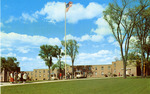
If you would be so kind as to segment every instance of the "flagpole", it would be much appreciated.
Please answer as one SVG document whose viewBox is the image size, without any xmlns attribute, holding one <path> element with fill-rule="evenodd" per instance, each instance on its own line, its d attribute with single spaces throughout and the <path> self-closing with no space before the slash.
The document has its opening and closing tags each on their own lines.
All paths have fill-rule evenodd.
<svg viewBox="0 0 150 94">
<path fill-rule="evenodd" d="M 66 78 L 66 2 L 65 4 L 65 80 Z"/>
</svg>

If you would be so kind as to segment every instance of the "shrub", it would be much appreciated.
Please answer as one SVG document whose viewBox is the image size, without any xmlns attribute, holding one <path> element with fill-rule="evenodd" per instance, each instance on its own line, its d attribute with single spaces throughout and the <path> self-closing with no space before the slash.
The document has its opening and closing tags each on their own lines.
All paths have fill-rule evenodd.
<svg viewBox="0 0 150 94">
<path fill-rule="evenodd" d="M 108 77 L 106 73 L 104 76 L 107 77 Z"/>
<path fill-rule="evenodd" d="M 113 77 L 117 77 L 117 75 L 115 74 L 113 74 Z"/>
</svg>

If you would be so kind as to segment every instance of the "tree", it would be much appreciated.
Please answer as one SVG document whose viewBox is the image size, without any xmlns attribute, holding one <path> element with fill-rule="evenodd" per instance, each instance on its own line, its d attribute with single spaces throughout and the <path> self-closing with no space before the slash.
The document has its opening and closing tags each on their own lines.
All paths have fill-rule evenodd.
<svg viewBox="0 0 150 94">
<path fill-rule="evenodd" d="M 143 48 L 143 55 L 141 53 L 141 45 L 139 45 L 140 43 L 140 41 L 138 37 L 136 36 L 137 37 L 132 37 L 132 39 L 130 41 L 130 55 L 128 56 L 128 60 L 131 61 L 135 61 L 135 59 L 138 64 L 139 62 L 141 63 L 141 64 L 139 64 L 141 66 L 140 70 L 141 68 L 141 73 L 142 71 L 142 64 L 143 63 L 143 73 L 144 73 L 146 77 L 146 74 L 149 74 L 149 70 L 148 70 L 150 66 L 150 64 L 148 63 L 150 63 L 149 59 L 150 51 L 150 38 L 149 40 L 150 36 L 148 37 L 147 37 L 145 45 L 144 44 L 142 50 Z M 142 62 L 142 59 L 144 61 Z M 144 72 L 145 70 L 145 74 Z M 143 56 L 143 59 L 142 58 Z"/>
<path fill-rule="evenodd" d="M 66 54 L 70 56 L 71 57 L 72 65 L 72 78 L 74 78 L 74 62 L 77 55 L 79 53 L 78 50 L 79 47 L 76 40 L 67 40 L 66 45 Z M 65 48 L 65 41 L 61 41 L 62 44 Z"/>
<path fill-rule="evenodd" d="M 1 59 L 1 72 L 4 68 L 6 71 L 16 71 L 19 66 L 19 62 L 17 62 L 17 58 L 13 57 L 7 57 L 7 59 L 4 57 L 0 57 Z"/>
<path fill-rule="evenodd" d="M 65 62 L 63 61 L 57 61 L 56 65 L 55 63 L 54 65 L 53 63 L 52 70 L 57 69 L 59 69 L 60 70 L 61 68 L 61 73 L 63 69 L 64 71 L 65 67 Z M 69 66 L 67 63 L 66 66 Z M 60 64 L 60 62 L 61 62 L 61 63 Z"/>
<path fill-rule="evenodd" d="M 134 34 L 138 37 L 140 46 L 141 58 L 141 75 L 143 78 L 143 65 L 145 57 L 144 53 L 144 49 L 145 51 L 149 51 L 150 50 L 146 49 L 150 47 L 147 47 L 146 42 L 146 38 L 147 40 L 148 35 L 150 35 L 150 11 L 149 13 L 150 9 L 150 1 L 148 0 L 140 0 L 140 4 L 137 8 L 136 6 L 136 10 L 138 10 L 142 9 L 144 10 L 140 12 L 137 16 L 137 22 L 135 30 L 136 34 Z M 149 55 L 149 52 L 146 54 Z M 147 60 L 148 62 L 148 59 Z"/>
<path fill-rule="evenodd" d="M 50 68 L 53 64 L 52 59 L 52 57 L 57 57 L 56 52 L 56 50 L 54 46 L 50 45 L 43 45 L 41 46 L 40 47 L 40 51 L 39 55 L 45 62 L 46 66 L 48 66 L 49 70 L 49 81 L 51 78 L 51 76 L 50 73 L 51 75 Z"/>
<path fill-rule="evenodd" d="M 114 1 L 114 3 L 109 3 L 109 5 L 107 9 L 103 12 L 104 16 L 104 18 L 108 23 L 111 28 L 111 30 L 113 34 L 113 35 L 119 44 L 121 53 L 121 56 L 123 61 L 124 73 L 123 77 L 126 78 L 126 69 L 127 59 L 129 47 L 129 41 L 132 35 L 133 35 L 133 31 L 137 20 L 136 21 L 136 17 L 142 9 L 138 10 L 139 11 L 135 11 L 134 6 L 130 7 L 131 3 L 132 4 L 131 0 L 122 0 L 121 4 L 118 4 L 117 1 Z M 124 48 L 123 46 L 124 44 Z"/>
<path fill-rule="evenodd" d="M 57 46 L 58 45 L 55 46 L 57 58 L 58 59 L 57 64 L 54 65 L 54 69 L 56 66 L 57 68 L 59 64 L 59 72 L 61 73 L 62 72 L 62 68 L 63 64 L 60 64 L 64 62 L 60 60 L 62 59 L 61 58 L 65 55 L 64 52 L 61 51 L 62 48 Z"/>
</svg>

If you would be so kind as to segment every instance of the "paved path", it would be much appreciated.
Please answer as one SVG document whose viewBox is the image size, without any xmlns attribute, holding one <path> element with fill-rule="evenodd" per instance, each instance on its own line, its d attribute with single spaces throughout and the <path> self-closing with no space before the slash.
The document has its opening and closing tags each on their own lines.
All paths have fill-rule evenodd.
<svg viewBox="0 0 150 94">
<path fill-rule="evenodd" d="M 6 86 L 10 86 L 21 85 L 32 84 L 45 83 L 58 82 L 72 81 L 83 80 L 88 80 L 101 79 L 108 79 L 109 77 L 105 78 L 90 78 L 78 79 L 74 79 L 62 80 L 58 80 L 44 81 L 40 81 L 36 82 L 24 83 L 26 84 L 22 83 L 11 84 L 8 82 L 2 82 L 0 83 L 0 87 Z"/>
</svg>

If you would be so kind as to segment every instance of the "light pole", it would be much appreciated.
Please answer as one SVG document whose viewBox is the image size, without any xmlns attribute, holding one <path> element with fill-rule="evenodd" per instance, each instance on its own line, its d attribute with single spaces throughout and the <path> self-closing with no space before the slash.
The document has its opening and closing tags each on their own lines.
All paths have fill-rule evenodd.
<svg viewBox="0 0 150 94">
<path fill-rule="evenodd" d="M 67 5 L 65 2 L 65 80 L 66 78 L 66 11 L 67 13 L 69 9 L 72 5 L 72 2 L 69 2 Z"/>
</svg>

